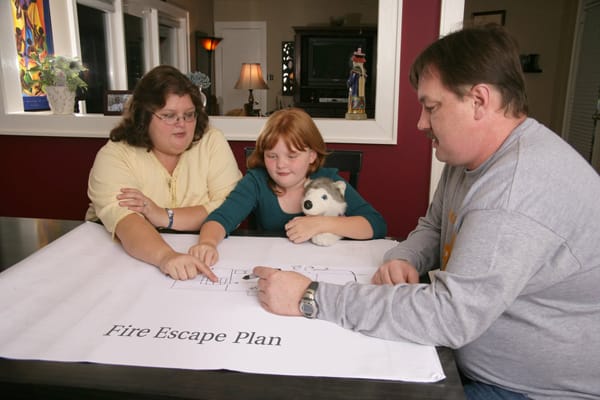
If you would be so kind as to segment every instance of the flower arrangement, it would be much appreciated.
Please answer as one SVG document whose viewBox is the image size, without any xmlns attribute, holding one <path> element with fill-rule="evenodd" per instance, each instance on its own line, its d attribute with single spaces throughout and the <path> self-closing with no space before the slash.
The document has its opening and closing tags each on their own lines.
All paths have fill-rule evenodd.
<svg viewBox="0 0 600 400">
<path fill-rule="evenodd" d="M 44 91 L 47 86 L 66 86 L 70 91 L 74 92 L 79 88 L 87 88 L 87 83 L 80 77 L 80 73 L 88 70 L 78 58 L 53 55 L 47 55 L 42 59 L 39 53 L 32 53 L 31 59 L 36 65 L 27 69 L 28 79 L 32 82 L 39 83 Z M 34 74 L 39 73 L 36 78 Z"/>
<path fill-rule="evenodd" d="M 210 78 L 205 74 L 199 71 L 195 71 L 187 74 L 187 77 L 197 86 L 202 90 L 207 88 L 211 86 Z"/>
</svg>

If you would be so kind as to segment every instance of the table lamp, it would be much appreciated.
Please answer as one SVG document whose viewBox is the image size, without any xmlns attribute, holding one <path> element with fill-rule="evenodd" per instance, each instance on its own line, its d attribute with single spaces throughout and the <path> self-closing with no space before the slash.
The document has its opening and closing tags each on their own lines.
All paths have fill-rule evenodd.
<svg viewBox="0 0 600 400">
<path fill-rule="evenodd" d="M 245 89 L 249 90 L 248 103 L 244 105 L 245 115 L 254 115 L 254 102 L 253 89 L 269 89 L 263 78 L 260 63 L 243 63 L 240 73 L 240 77 L 234 87 L 236 89 Z"/>
</svg>

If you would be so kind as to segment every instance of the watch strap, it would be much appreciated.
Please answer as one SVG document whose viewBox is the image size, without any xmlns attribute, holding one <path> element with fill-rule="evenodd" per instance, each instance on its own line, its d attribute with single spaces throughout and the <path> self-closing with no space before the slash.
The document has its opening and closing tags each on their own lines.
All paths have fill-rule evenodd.
<svg viewBox="0 0 600 400">
<path fill-rule="evenodd" d="M 170 208 L 165 208 L 168 218 L 168 224 L 166 227 L 166 229 L 172 229 L 172 228 L 174 221 L 174 211 Z"/>
<path fill-rule="evenodd" d="M 318 281 L 312 281 L 309 285 L 300 301 L 299 307 L 302 314 L 307 318 L 313 319 L 317 317 L 318 311 L 318 305 L 316 301 L 316 291 L 318 287 Z"/>
</svg>

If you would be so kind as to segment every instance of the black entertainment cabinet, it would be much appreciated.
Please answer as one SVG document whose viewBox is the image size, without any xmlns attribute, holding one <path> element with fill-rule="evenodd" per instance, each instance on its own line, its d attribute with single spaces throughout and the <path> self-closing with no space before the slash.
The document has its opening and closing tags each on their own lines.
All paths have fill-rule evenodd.
<svg viewBox="0 0 600 400">
<path fill-rule="evenodd" d="M 308 26 L 306 27 L 294 27 L 295 33 L 295 72 L 297 83 L 294 98 L 295 106 L 302 108 L 314 117 L 335 118 L 344 117 L 347 110 L 348 87 L 347 82 L 352 66 L 351 56 L 360 47 L 366 55 L 366 61 L 364 65 L 367 75 L 366 88 L 366 112 L 368 118 L 374 118 L 376 89 L 377 35 L 377 27 L 373 26 L 351 27 L 342 26 L 338 27 L 324 27 Z"/>
</svg>

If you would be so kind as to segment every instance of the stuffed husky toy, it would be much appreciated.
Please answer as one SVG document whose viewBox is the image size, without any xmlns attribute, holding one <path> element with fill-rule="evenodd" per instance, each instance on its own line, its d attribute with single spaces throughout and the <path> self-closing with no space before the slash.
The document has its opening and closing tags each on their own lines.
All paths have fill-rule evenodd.
<svg viewBox="0 0 600 400">
<path fill-rule="evenodd" d="M 344 196 L 346 185 L 344 181 L 334 181 L 329 178 L 321 177 L 313 180 L 309 180 L 304 184 L 305 192 L 302 204 L 303 213 L 307 215 L 338 216 L 344 215 L 347 205 L 345 201 Z M 342 237 L 331 233 L 322 233 L 314 236 L 310 239 L 313 243 L 322 246 L 330 246 Z"/>
</svg>

